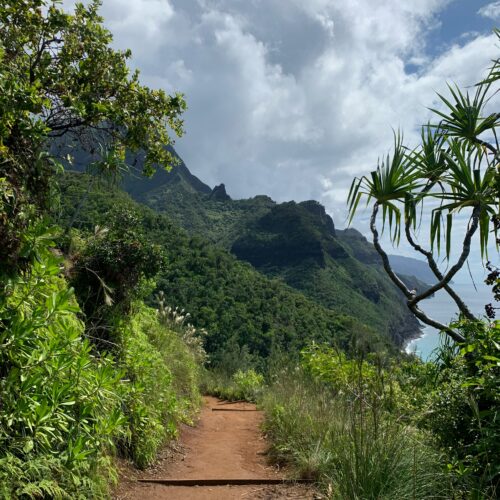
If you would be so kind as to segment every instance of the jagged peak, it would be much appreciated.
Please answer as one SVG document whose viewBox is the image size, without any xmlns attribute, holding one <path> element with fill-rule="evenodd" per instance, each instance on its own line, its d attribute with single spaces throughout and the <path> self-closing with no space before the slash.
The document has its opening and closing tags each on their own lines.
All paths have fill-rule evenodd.
<svg viewBox="0 0 500 500">
<path fill-rule="evenodd" d="M 226 184 L 222 183 L 219 185 L 215 186 L 209 196 L 210 201 L 211 200 L 222 201 L 226 201 L 231 200 L 230 196 L 228 195 L 226 191 L 225 185 Z"/>
</svg>

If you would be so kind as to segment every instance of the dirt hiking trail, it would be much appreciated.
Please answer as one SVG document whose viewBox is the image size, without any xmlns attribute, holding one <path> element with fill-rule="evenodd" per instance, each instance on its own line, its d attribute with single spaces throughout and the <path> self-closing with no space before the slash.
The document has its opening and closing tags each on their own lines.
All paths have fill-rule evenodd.
<svg viewBox="0 0 500 500">
<path fill-rule="evenodd" d="M 264 485 L 260 484 L 248 485 L 198 486 L 169 486 L 152 483 L 138 482 L 139 479 L 284 479 L 284 474 L 266 462 L 267 444 L 260 429 L 263 419 L 263 413 L 255 410 L 255 405 L 248 403 L 237 403 L 227 404 L 213 397 L 205 397 L 199 421 L 196 427 L 185 427 L 181 433 L 179 450 L 166 452 L 154 468 L 124 480 L 114 496 L 115 500 L 193 500 L 274 499 L 298 499 L 311 500 L 321 497 L 316 496 L 312 489 L 304 485 Z M 219 411 L 226 410 L 254 410 L 252 411 Z"/>
</svg>

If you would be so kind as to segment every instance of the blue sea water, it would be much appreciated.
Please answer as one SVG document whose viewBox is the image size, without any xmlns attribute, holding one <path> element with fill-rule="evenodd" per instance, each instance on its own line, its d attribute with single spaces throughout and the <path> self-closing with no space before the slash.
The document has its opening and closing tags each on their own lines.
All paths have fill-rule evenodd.
<svg viewBox="0 0 500 500">
<path fill-rule="evenodd" d="M 493 302 L 491 288 L 487 287 L 482 281 L 476 282 L 474 286 L 471 280 L 469 283 L 456 283 L 451 286 L 456 292 L 466 303 L 469 307 L 471 311 L 479 317 L 483 317 L 485 314 L 484 306 L 489 303 Z M 421 302 L 420 307 L 432 318 L 446 324 L 458 317 L 458 310 L 454 302 L 444 291 L 440 291 L 433 297 Z M 406 347 L 406 351 L 415 353 L 424 360 L 428 360 L 433 358 L 433 352 L 440 344 L 444 340 L 437 330 L 431 327 L 425 326 L 422 330 L 422 336 L 411 341 Z"/>
</svg>

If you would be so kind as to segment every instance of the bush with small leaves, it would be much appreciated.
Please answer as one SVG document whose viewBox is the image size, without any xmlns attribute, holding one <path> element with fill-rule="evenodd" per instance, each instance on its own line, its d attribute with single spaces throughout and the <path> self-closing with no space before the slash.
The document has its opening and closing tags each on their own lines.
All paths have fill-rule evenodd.
<svg viewBox="0 0 500 500">
<path fill-rule="evenodd" d="M 72 257 L 71 281 L 86 318 L 87 327 L 100 349 L 112 349 L 117 340 L 114 336 L 116 331 L 112 321 L 115 316 L 129 313 L 132 300 L 142 298 L 143 285 L 154 278 L 165 264 L 164 254 L 160 246 L 152 243 L 136 227 L 137 219 L 133 211 L 121 210 L 111 215 L 109 228 L 96 228 L 94 234 L 90 236 L 81 252 Z M 146 286 L 145 295 L 149 291 Z"/>
<path fill-rule="evenodd" d="M 449 456 L 449 467 L 463 479 L 464 487 L 486 494 L 500 491 L 500 454 L 498 445 L 500 438 L 500 418 L 499 414 L 500 402 L 500 322 L 487 323 L 462 321 L 454 325 L 464 334 L 466 341 L 457 346 L 452 347 L 452 356 L 446 355 L 443 348 L 437 379 L 436 389 L 429 394 L 427 407 L 422 420 L 422 425 L 432 430 Z"/>
</svg>

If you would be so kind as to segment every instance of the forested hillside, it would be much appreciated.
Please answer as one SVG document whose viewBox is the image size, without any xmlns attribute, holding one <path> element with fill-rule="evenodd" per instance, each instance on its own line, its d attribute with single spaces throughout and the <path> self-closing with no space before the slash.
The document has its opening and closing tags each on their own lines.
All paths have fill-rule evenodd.
<svg viewBox="0 0 500 500">
<path fill-rule="evenodd" d="M 141 230 L 151 242 L 160 245 L 166 257 L 166 264 L 157 277 L 157 289 L 151 296 L 160 291 L 164 292 L 167 302 L 189 312 L 195 325 L 208 331 L 205 348 L 216 358 L 224 353 L 237 367 L 239 354 L 242 350 L 259 365 L 272 353 L 283 351 L 295 354 L 311 340 L 325 342 L 347 348 L 358 340 L 365 342 L 369 350 L 391 348 L 388 339 L 355 319 L 322 306 L 289 287 L 281 280 L 267 278 L 225 251 L 200 237 L 190 237 L 165 215 L 159 214 L 133 200 L 119 188 L 108 183 L 93 183 L 88 191 L 90 176 L 74 173 L 61 177 L 61 209 L 55 215 L 63 228 L 73 222 L 73 232 L 93 233 L 95 226 L 109 227 L 113 220 L 121 221 L 127 213 L 133 214 L 137 230 Z"/>
<path fill-rule="evenodd" d="M 211 188 L 191 173 L 180 157 L 170 148 L 177 161 L 171 172 L 158 171 L 150 179 L 141 176 L 143 158 L 140 154 L 129 159 L 134 165 L 121 182 L 124 189 L 135 199 L 168 216 L 191 235 L 199 236 L 229 251 L 239 259 L 246 261 L 262 273 L 272 278 L 279 278 L 317 303 L 347 315 L 354 315 L 399 346 L 419 332 L 419 324 L 408 311 L 400 293 L 387 277 L 382 267 L 379 255 L 368 241 L 354 229 L 337 230 L 322 205 L 314 201 L 278 204 L 266 195 L 260 195 L 244 200 L 234 200 L 227 194 L 224 184 Z M 427 285 L 411 274 L 422 276 L 432 282 L 431 276 L 423 271 L 419 261 L 408 259 L 414 267 L 400 266 L 402 278 L 413 288 L 422 289 Z M 83 172 L 92 158 L 76 148 L 59 143 L 59 154 L 72 153 L 73 159 L 71 167 Z M 391 316 L 380 313 L 388 308 L 392 310 Z"/>
<path fill-rule="evenodd" d="M 170 174 L 159 173 L 151 179 L 143 180 L 133 175 L 126 176 L 124 187 L 137 199 L 157 211 L 168 215 L 192 235 L 201 235 L 229 251 L 238 258 L 248 262 L 263 274 L 273 278 L 279 278 L 317 303 L 345 314 L 355 316 L 378 331 L 382 336 L 388 336 L 397 345 L 402 345 L 405 340 L 417 334 L 419 330 L 418 322 L 408 311 L 401 294 L 386 276 L 379 257 L 371 244 L 354 230 L 338 231 L 322 205 L 312 200 L 300 203 L 291 202 L 278 204 L 265 195 L 243 200 L 232 200 L 221 185 L 211 190 L 191 174 L 181 159 Z M 405 277 L 413 285 L 424 286 L 414 278 Z M 391 309 L 391 316 L 381 312 Z"/>
</svg>

